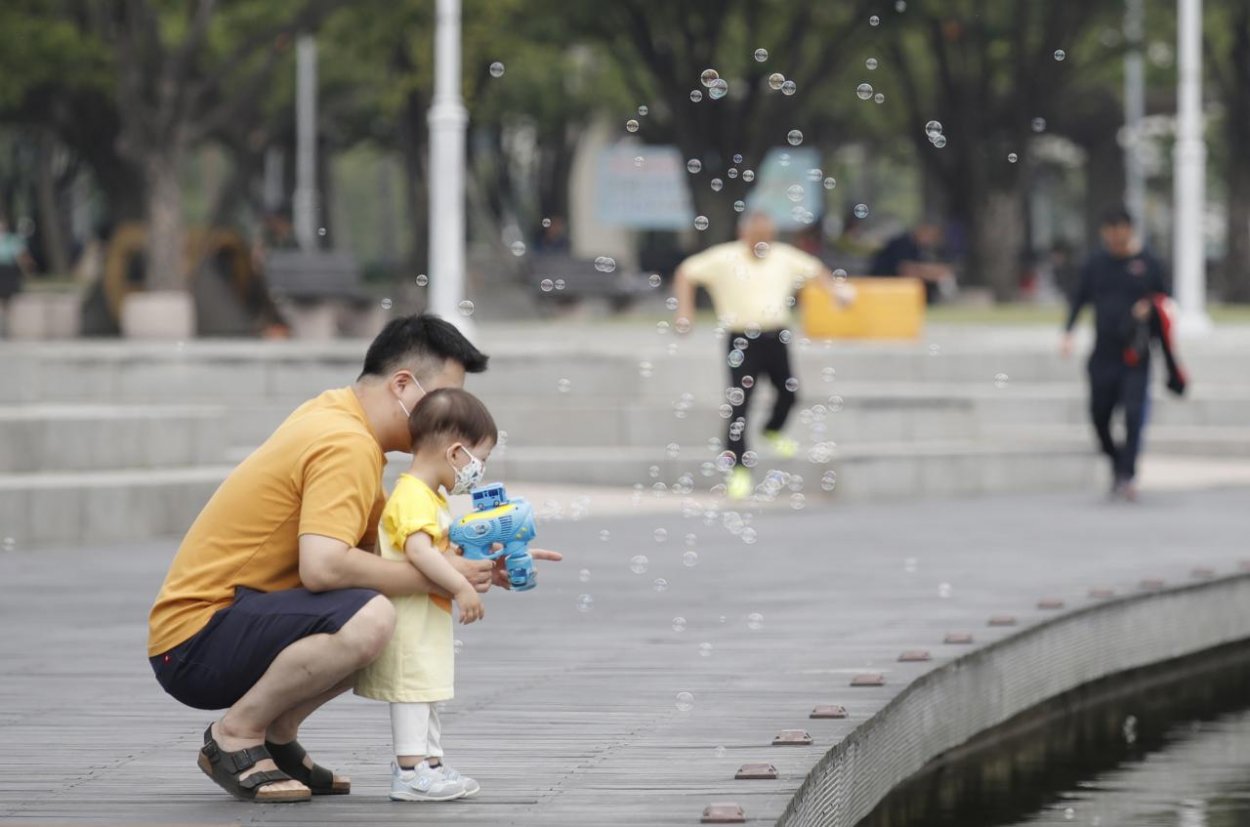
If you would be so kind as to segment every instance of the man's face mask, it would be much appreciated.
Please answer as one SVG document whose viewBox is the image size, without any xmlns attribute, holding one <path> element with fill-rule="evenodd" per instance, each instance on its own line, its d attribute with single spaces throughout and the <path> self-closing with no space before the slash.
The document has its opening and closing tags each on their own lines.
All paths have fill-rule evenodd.
<svg viewBox="0 0 1250 827">
<path fill-rule="evenodd" d="M 411 417 L 411 411 L 404 404 L 401 398 L 397 396 L 396 400 L 407 419 Z M 413 377 L 413 382 L 423 395 L 426 393 L 420 382 Z"/>
<path fill-rule="evenodd" d="M 452 460 L 457 446 L 453 446 L 447 460 L 455 472 L 455 485 L 449 493 L 456 495 L 466 494 L 481 482 L 484 476 L 485 468 L 484 463 L 479 459 L 475 457 L 462 445 L 457 445 L 470 459 L 464 466 L 457 468 Z"/>
</svg>

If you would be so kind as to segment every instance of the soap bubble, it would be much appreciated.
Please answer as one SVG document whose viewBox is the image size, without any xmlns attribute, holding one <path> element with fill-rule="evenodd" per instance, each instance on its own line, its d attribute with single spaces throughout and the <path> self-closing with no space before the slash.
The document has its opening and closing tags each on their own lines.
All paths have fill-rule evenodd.
<svg viewBox="0 0 1250 827">
<path fill-rule="evenodd" d="M 676 694 L 676 708 L 682 712 L 689 712 L 694 707 L 694 694 L 684 691 Z"/>
<path fill-rule="evenodd" d="M 611 533 L 608 529 L 604 529 L 599 532 L 599 537 L 601 541 L 606 542 L 610 541 L 611 537 Z"/>
<path fill-rule="evenodd" d="M 821 183 L 823 176 L 823 171 L 818 168 L 813 168 L 808 170 L 806 174 L 807 180 L 813 183 Z"/>
<path fill-rule="evenodd" d="M 676 297 L 671 296 L 666 299 L 665 304 L 666 308 L 671 311 L 676 311 L 678 305 L 678 301 Z"/>
<path fill-rule="evenodd" d="M 754 378 L 750 375 L 743 376 L 741 381 L 741 385 L 744 389 L 748 389 L 752 387 L 754 383 Z"/>
<path fill-rule="evenodd" d="M 654 530 L 653 536 L 656 543 L 664 543 L 667 539 L 667 530 L 661 527 Z"/>
<path fill-rule="evenodd" d="M 1015 164 L 1018 160 L 1018 156 L 1016 152 L 1012 152 L 1007 155 L 1007 159 L 1010 163 Z"/>
<path fill-rule="evenodd" d="M 1031 125 L 1032 129 L 1035 133 L 1042 133 L 1046 128 L 1047 123 L 1045 119 L 1041 117 L 1033 118 Z"/>
<path fill-rule="evenodd" d="M 876 15 L 872 15 L 869 19 L 870 26 L 875 27 L 879 26 L 880 22 L 880 18 Z"/>
<path fill-rule="evenodd" d="M 904 572 L 910 574 L 914 574 L 918 568 L 918 559 L 914 557 L 907 557 L 904 562 Z"/>
<path fill-rule="evenodd" d="M 844 398 L 838 395 L 831 395 L 828 400 L 828 404 L 830 412 L 836 413 L 841 411 L 844 406 Z"/>
<path fill-rule="evenodd" d="M 746 620 L 748 628 L 755 631 L 761 630 L 764 624 L 764 619 L 763 615 L 757 612 L 748 613 Z"/>
<path fill-rule="evenodd" d="M 457 655 L 461 654 L 464 646 L 463 641 L 456 639 L 453 645 L 454 653 Z"/>
<path fill-rule="evenodd" d="M 526 244 L 522 241 L 518 240 L 513 242 L 510 246 L 510 250 L 514 256 L 519 257 L 524 255 L 526 251 Z"/>
<path fill-rule="evenodd" d="M 727 176 L 731 179 L 735 179 L 739 173 L 737 167 L 732 167 L 727 170 Z"/>
<path fill-rule="evenodd" d="M 697 535 L 693 533 L 687 533 L 684 539 L 684 543 L 687 548 L 693 548 L 697 543 Z"/>
<path fill-rule="evenodd" d="M 862 219 L 866 218 L 869 214 L 869 209 L 867 205 L 862 203 L 858 203 L 853 207 L 853 212 L 856 217 Z"/>
<path fill-rule="evenodd" d="M 870 57 L 865 62 L 866 68 L 871 71 L 878 69 L 878 59 Z"/>
<path fill-rule="evenodd" d="M 651 273 L 648 278 L 648 282 L 651 287 L 655 288 L 660 286 L 662 282 L 662 277 L 657 273 Z"/>
<path fill-rule="evenodd" d="M 702 170 L 702 164 L 700 160 L 696 158 L 688 159 L 686 166 L 689 173 L 696 174 Z"/>
<path fill-rule="evenodd" d="M 489 72 L 492 77 L 499 78 L 505 73 L 505 67 L 503 63 L 498 61 L 492 62 L 489 67 Z"/>
<path fill-rule="evenodd" d="M 770 248 L 768 243 L 762 241 L 756 243 L 753 248 L 754 254 L 757 258 L 763 258 L 767 256 Z"/>
<path fill-rule="evenodd" d="M 935 120 L 931 120 L 926 123 L 924 128 L 927 137 L 931 139 L 943 133 L 943 126 L 940 121 Z"/>
<path fill-rule="evenodd" d="M 1137 729 L 1138 721 L 1135 716 L 1130 715 L 1125 718 L 1122 730 L 1126 744 L 1133 745 L 1137 739 Z"/>
<path fill-rule="evenodd" d="M 742 405 L 745 399 L 745 392 L 740 388 L 734 387 L 728 389 L 726 393 L 726 399 L 730 404 L 735 406 Z"/>
<path fill-rule="evenodd" d="M 856 93 L 860 100 L 867 101 L 873 96 L 873 88 L 870 83 L 863 82 L 857 86 Z"/>
<path fill-rule="evenodd" d="M 1054 60 L 1062 62 L 1066 57 L 1066 52 L 1062 49 L 1056 49 L 1053 54 Z"/>
<path fill-rule="evenodd" d="M 803 186 L 799 184 L 793 184 L 787 187 L 786 194 L 788 199 L 792 202 L 801 202 L 805 196 L 805 192 Z"/>
<path fill-rule="evenodd" d="M 775 91 L 780 90 L 786 79 L 782 73 L 778 72 L 774 72 L 768 76 L 768 85 Z"/>
<path fill-rule="evenodd" d="M 551 227 L 551 219 L 547 217 L 544 217 L 541 222 L 542 227 L 547 228 Z"/>
<path fill-rule="evenodd" d="M 649 114 L 649 110 L 648 106 L 644 105 L 640 105 L 637 110 L 637 114 L 641 117 L 645 117 Z"/>
<path fill-rule="evenodd" d="M 691 101 L 696 103 L 699 102 L 703 99 L 703 92 L 697 89 L 695 89 L 690 92 L 689 96 Z"/>
<path fill-rule="evenodd" d="M 939 149 L 944 148 L 948 143 L 946 136 L 940 134 L 933 138 L 931 142 L 933 146 Z"/>
<path fill-rule="evenodd" d="M 639 129 L 639 122 L 635 119 L 630 119 L 626 121 L 625 127 L 628 132 L 632 133 L 636 133 Z"/>
<path fill-rule="evenodd" d="M 697 551 L 689 550 L 683 553 L 682 558 L 683 565 L 689 568 L 695 567 L 698 563 L 699 557 Z"/>
<path fill-rule="evenodd" d="M 778 337 L 779 341 L 784 344 L 790 344 L 793 338 L 793 335 L 790 330 L 784 329 L 779 332 Z"/>
<path fill-rule="evenodd" d="M 658 578 L 654 580 L 653 587 L 656 592 L 663 592 L 667 590 L 669 586 L 668 581 L 663 578 Z"/>
<path fill-rule="evenodd" d="M 591 595 L 587 594 L 580 594 L 577 599 L 577 610 L 583 613 L 589 612 L 593 606 L 593 599 Z"/>
<path fill-rule="evenodd" d="M 540 282 L 540 289 L 544 292 L 551 292 L 554 288 L 554 281 L 548 278 L 544 279 Z"/>
<path fill-rule="evenodd" d="M 826 190 L 832 190 L 836 187 L 837 183 L 835 178 L 831 177 L 826 177 L 823 182 L 823 185 Z"/>
<path fill-rule="evenodd" d="M 704 70 L 701 74 L 700 81 L 704 87 L 710 87 L 713 82 L 719 78 L 719 73 L 714 69 L 709 69 Z"/>
<path fill-rule="evenodd" d="M 745 358 L 743 353 L 741 350 L 735 349 L 728 354 L 727 361 L 730 368 L 737 368 L 741 366 Z"/>
<path fill-rule="evenodd" d="M 953 592 L 951 584 L 944 582 L 938 585 L 938 594 L 940 598 L 945 599 L 950 598 Z"/>
<path fill-rule="evenodd" d="M 672 618 L 671 625 L 674 632 L 681 632 L 685 630 L 687 623 L 686 618 L 679 616 Z"/>
<path fill-rule="evenodd" d="M 758 455 L 756 452 L 748 450 L 742 456 L 741 460 L 743 465 L 748 468 L 754 467 L 758 462 Z"/>
<path fill-rule="evenodd" d="M 698 647 L 699 653 L 702 657 L 710 657 L 713 652 L 713 645 L 709 642 L 701 642 Z"/>
<path fill-rule="evenodd" d="M 787 132 L 787 140 L 790 145 L 797 146 L 803 142 L 804 137 L 802 132 L 796 128 Z"/>
<path fill-rule="evenodd" d="M 885 95 L 881 92 L 877 92 L 874 96 L 874 102 L 877 104 L 883 104 L 885 101 Z"/>
<path fill-rule="evenodd" d="M 822 476 L 820 485 L 822 489 L 827 492 L 831 492 L 836 488 L 837 482 L 837 476 L 835 471 L 827 471 Z"/>
<path fill-rule="evenodd" d="M 1064 810 L 1064 816 L 1065 820 L 1070 821 L 1075 820 L 1075 812 L 1074 808 L 1069 807 Z"/>
<path fill-rule="evenodd" d="M 796 493 L 791 494 L 790 501 L 791 508 L 796 511 L 801 510 L 805 507 L 806 503 L 805 495 L 801 493 Z"/>
<path fill-rule="evenodd" d="M 752 340 L 756 339 L 761 335 L 762 329 L 760 325 L 756 323 L 751 323 L 746 326 L 744 332 L 747 338 Z"/>
<path fill-rule="evenodd" d="M 784 386 L 787 390 L 792 392 L 797 391 L 799 384 L 797 378 L 791 377 L 784 382 Z"/>
<path fill-rule="evenodd" d="M 462 316 L 469 317 L 474 313 L 475 307 L 474 303 L 470 300 L 463 300 L 458 305 L 458 309 Z"/>
<path fill-rule="evenodd" d="M 729 472 L 735 465 L 737 460 L 736 455 L 731 451 L 727 450 L 719 454 L 715 462 L 717 469 L 723 472 Z"/>
<path fill-rule="evenodd" d="M 429 280 L 428 275 L 424 274 L 420 274 L 416 276 L 415 281 L 418 286 L 423 287 L 428 285 Z"/>
<path fill-rule="evenodd" d="M 392 300 L 388 297 L 382 299 L 380 305 L 383 310 L 389 310 L 392 308 L 393 304 Z"/>
<path fill-rule="evenodd" d="M 0 543 L 0 547 L 6 552 L 11 552 L 15 550 L 17 545 L 17 542 L 15 538 L 7 535 Z"/>
<path fill-rule="evenodd" d="M 666 321 L 661 321 L 657 323 L 657 333 L 660 335 L 664 335 L 668 333 L 670 329 L 670 323 Z"/>
<path fill-rule="evenodd" d="M 718 78 L 712 82 L 709 88 L 708 95 L 713 100 L 718 100 L 724 97 L 728 91 L 728 85 L 725 80 Z"/>
<path fill-rule="evenodd" d="M 709 183 L 710 187 L 713 191 L 718 192 L 722 190 L 724 184 L 722 178 L 716 177 L 711 179 Z"/>
<path fill-rule="evenodd" d="M 709 221 L 707 217 L 699 214 L 694 220 L 694 225 L 697 231 L 706 231 L 709 225 Z"/>
<path fill-rule="evenodd" d="M 747 169 L 742 172 L 742 180 L 748 183 L 753 182 L 755 178 L 755 174 L 753 170 Z"/>
<path fill-rule="evenodd" d="M 644 361 L 639 362 L 639 373 L 642 378 L 649 378 L 652 376 L 653 368 L 652 362 Z"/>
<path fill-rule="evenodd" d="M 636 555 L 630 559 L 630 568 L 633 573 L 641 575 L 645 573 L 649 565 L 649 559 L 644 555 Z"/>
<path fill-rule="evenodd" d="M 897 13 L 903 13 L 906 9 L 907 5 L 905 0 L 896 0 L 894 7 Z"/>
<path fill-rule="evenodd" d="M 322 227 L 318 229 L 318 235 L 322 237 L 326 236 L 327 234 L 327 229 L 324 227 Z"/>
<path fill-rule="evenodd" d="M 564 279 L 555 279 L 554 286 L 557 291 L 561 291 L 565 289 L 566 283 Z"/>
<path fill-rule="evenodd" d="M 832 367 L 824 367 L 821 372 L 822 378 L 826 383 L 833 382 L 836 377 L 836 370 Z"/>
<path fill-rule="evenodd" d="M 745 209 L 745 202 L 741 200 L 736 200 L 733 204 L 733 208 L 735 212 L 742 213 Z"/>
<path fill-rule="evenodd" d="M 763 48 L 759 48 L 754 51 L 754 59 L 758 62 L 765 62 L 768 58 L 768 51 Z"/>
<path fill-rule="evenodd" d="M 611 273 L 616 269 L 616 263 L 614 258 L 606 256 L 599 256 L 594 260 L 595 268 L 598 272 Z"/>
<path fill-rule="evenodd" d="M 571 382 L 566 378 L 560 378 L 557 383 L 557 388 L 560 393 L 569 393 L 571 389 Z"/>
<path fill-rule="evenodd" d="M 579 571 L 578 577 L 580 582 L 588 582 L 591 576 L 590 570 L 584 568 Z"/>
<path fill-rule="evenodd" d="M 635 167 L 641 167 L 645 163 L 645 159 L 642 155 L 638 155 L 633 158 Z"/>
<path fill-rule="evenodd" d="M 1009 376 L 1005 373 L 997 373 L 994 378 L 994 383 L 996 388 L 1002 389 L 1007 387 L 1009 382 Z"/>
<path fill-rule="evenodd" d="M 787 79 L 782 83 L 780 91 L 781 91 L 783 95 L 790 96 L 794 95 L 797 90 L 797 85 L 793 80 Z"/>
</svg>

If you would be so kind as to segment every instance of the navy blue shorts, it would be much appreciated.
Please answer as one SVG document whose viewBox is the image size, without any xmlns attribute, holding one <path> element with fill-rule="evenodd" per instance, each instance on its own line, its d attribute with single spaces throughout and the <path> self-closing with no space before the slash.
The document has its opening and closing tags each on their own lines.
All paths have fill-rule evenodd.
<svg viewBox="0 0 1250 827">
<path fill-rule="evenodd" d="M 167 652 L 149 659 L 161 687 L 181 703 L 200 709 L 212 710 L 230 707 L 255 685 L 279 653 L 300 639 L 315 634 L 336 632 L 379 592 L 369 589 L 355 588 L 313 593 L 303 587 L 266 593 L 238 587 L 233 604 L 216 612 L 200 632 Z"/>
</svg>

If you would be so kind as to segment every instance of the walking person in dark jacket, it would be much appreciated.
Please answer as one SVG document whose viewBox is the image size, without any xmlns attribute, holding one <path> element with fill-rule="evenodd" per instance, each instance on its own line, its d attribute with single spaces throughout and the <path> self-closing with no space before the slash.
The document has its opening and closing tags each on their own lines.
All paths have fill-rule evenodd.
<svg viewBox="0 0 1250 827">
<path fill-rule="evenodd" d="M 1099 227 L 1104 248 L 1092 254 L 1083 266 L 1071 304 L 1061 348 L 1062 356 L 1069 357 L 1072 350 L 1072 330 L 1082 309 L 1092 302 L 1095 314 L 1095 344 L 1087 365 L 1090 384 L 1090 416 L 1103 453 L 1109 458 L 1112 468 L 1112 497 L 1136 501 L 1136 466 L 1149 407 L 1150 352 L 1148 337 L 1143 348 L 1139 331 L 1156 329 L 1156 302 L 1170 292 L 1162 263 L 1140 247 L 1130 216 L 1122 207 L 1106 212 Z M 1111 422 L 1117 407 L 1124 411 L 1126 438 L 1118 443 L 1112 435 Z"/>
</svg>

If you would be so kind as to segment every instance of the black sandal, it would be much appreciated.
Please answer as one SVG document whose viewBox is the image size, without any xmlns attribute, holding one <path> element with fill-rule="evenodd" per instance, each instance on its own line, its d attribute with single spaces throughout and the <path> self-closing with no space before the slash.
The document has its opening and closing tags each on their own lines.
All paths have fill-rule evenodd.
<svg viewBox="0 0 1250 827">
<path fill-rule="evenodd" d="M 199 754 L 197 762 L 202 771 L 233 796 L 242 801 L 265 803 L 285 803 L 307 801 L 311 799 L 311 793 L 308 789 L 300 790 L 266 790 L 261 788 L 273 783 L 294 780 L 290 775 L 279 770 L 258 771 L 240 780 L 240 775 L 253 767 L 259 761 L 273 758 L 265 746 L 255 746 L 232 752 L 223 751 L 212 736 L 211 725 L 205 732 L 205 742 Z"/>
<path fill-rule="evenodd" d="M 282 771 L 309 787 L 313 795 L 340 795 L 349 794 L 351 789 L 351 780 L 335 779 L 333 772 L 323 766 L 315 764 L 310 768 L 303 763 L 308 753 L 296 739 L 286 744 L 282 744 L 266 741 L 265 745 L 276 764 Z"/>
</svg>

